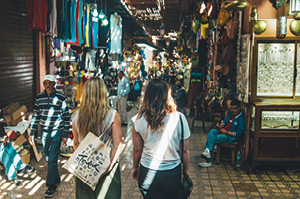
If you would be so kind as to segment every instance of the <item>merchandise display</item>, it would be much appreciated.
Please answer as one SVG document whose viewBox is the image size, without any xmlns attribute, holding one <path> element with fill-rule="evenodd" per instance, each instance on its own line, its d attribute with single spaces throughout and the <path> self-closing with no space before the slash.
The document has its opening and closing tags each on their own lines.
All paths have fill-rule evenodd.
<svg viewBox="0 0 300 199">
<path fill-rule="evenodd" d="M 262 111 L 262 114 L 261 119 L 262 117 L 261 125 L 261 129 L 299 129 L 299 120 L 300 112 L 298 111 Z"/>
<path fill-rule="evenodd" d="M 258 43 L 258 54 L 257 77 L 257 96 L 293 96 L 294 68 L 295 44 L 291 43 Z"/>
</svg>

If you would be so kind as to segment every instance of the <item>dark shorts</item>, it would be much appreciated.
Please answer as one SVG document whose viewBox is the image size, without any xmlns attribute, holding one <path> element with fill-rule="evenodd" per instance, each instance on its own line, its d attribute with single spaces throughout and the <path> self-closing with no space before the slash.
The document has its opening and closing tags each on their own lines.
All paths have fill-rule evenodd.
<svg viewBox="0 0 300 199">
<path fill-rule="evenodd" d="M 180 177 L 181 165 L 179 164 L 178 166 L 173 169 L 169 170 L 158 171 L 149 169 L 141 165 L 140 166 L 138 181 L 139 188 L 142 194 L 145 199 L 166 199 L 177 198 L 178 193 L 173 190 L 178 190 L 178 189 L 180 185 Z"/>
<path fill-rule="evenodd" d="M 141 95 L 141 90 L 134 90 L 134 96 L 136 97 L 140 97 Z"/>
</svg>

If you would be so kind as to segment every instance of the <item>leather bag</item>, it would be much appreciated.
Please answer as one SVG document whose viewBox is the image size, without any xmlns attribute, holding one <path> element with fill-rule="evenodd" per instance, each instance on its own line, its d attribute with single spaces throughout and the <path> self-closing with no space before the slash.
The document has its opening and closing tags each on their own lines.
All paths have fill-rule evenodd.
<svg viewBox="0 0 300 199">
<path fill-rule="evenodd" d="M 230 20 L 230 12 L 222 8 L 221 7 L 218 17 L 217 22 L 218 26 L 222 27 L 226 25 L 225 24 Z"/>
<path fill-rule="evenodd" d="M 238 16 L 237 12 L 236 12 L 233 18 L 226 24 L 227 34 L 228 38 L 232 40 L 234 40 L 236 38 L 238 31 L 239 25 Z"/>
<path fill-rule="evenodd" d="M 182 151 L 181 156 L 181 183 L 178 192 L 178 199 L 187 199 L 192 191 L 193 187 L 193 183 L 191 179 L 183 170 L 183 153 L 184 145 L 183 128 L 183 124 L 181 116 L 180 115 L 181 131 L 181 147 Z"/>
</svg>

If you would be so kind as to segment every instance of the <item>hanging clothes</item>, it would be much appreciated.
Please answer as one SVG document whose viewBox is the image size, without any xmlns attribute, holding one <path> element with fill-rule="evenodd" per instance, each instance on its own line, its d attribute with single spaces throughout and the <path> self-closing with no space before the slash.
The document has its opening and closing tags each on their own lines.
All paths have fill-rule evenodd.
<svg viewBox="0 0 300 199">
<path fill-rule="evenodd" d="M 77 25 L 78 40 L 78 44 L 81 45 L 83 43 L 82 28 L 82 20 L 83 16 L 84 4 L 83 0 L 77 0 L 77 3 L 76 14 L 78 9 Z"/>
<path fill-rule="evenodd" d="M 109 23 L 106 25 L 104 25 L 102 19 L 99 25 L 98 38 L 98 43 L 99 47 L 107 47 L 108 40 L 110 32 L 109 33 L 110 25 L 110 21 L 108 20 Z"/>
<path fill-rule="evenodd" d="M 87 47 L 91 46 L 90 45 L 89 41 L 90 43 L 89 35 L 90 27 L 89 29 L 90 25 L 89 27 L 90 13 L 90 8 L 89 4 L 86 4 L 85 17 L 85 46 Z"/>
<path fill-rule="evenodd" d="M 76 13 L 76 0 L 69 0 L 70 2 L 70 37 L 71 35 L 70 40 L 70 42 L 76 42 L 76 15 L 75 17 Z"/>
<path fill-rule="evenodd" d="M 85 69 L 89 71 L 96 71 L 96 54 L 97 52 L 93 50 L 92 50 L 88 52 L 87 51 L 86 58 Z"/>
<path fill-rule="evenodd" d="M 92 24 L 92 47 L 93 49 L 97 49 L 98 47 L 98 31 L 99 27 L 98 22 L 98 18 L 93 17 Z"/>
<path fill-rule="evenodd" d="M 56 0 L 52 0 L 52 11 L 50 15 L 50 28 L 49 32 L 51 36 L 52 34 L 52 37 L 56 37 L 58 33 L 57 30 L 57 2 Z"/>
<path fill-rule="evenodd" d="M 53 10 L 53 1 L 51 0 L 47 0 L 48 11 L 47 12 L 46 18 L 47 28 L 47 32 L 50 32 L 50 16 Z"/>
<path fill-rule="evenodd" d="M 81 24 L 81 30 L 83 42 L 84 46 L 86 44 L 85 31 L 85 25 L 86 21 L 85 23 L 86 13 L 86 7 L 84 2 L 83 1 L 82 11 L 83 17 L 82 15 Z"/>
<path fill-rule="evenodd" d="M 47 0 L 27 0 L 27 10 L 28 26 L 28 30 L 30 31 L 35 30 L 39 30 L 44 33 L 48 32 L 47 31 L 47 23 L 46 25 L 47 19 L 47 13 L 48 11 Z"/>
<path fill-rule="evenodd" d="M 57 13 L 56 22 L 57 36 L 58 38 L 62 38 L 62 24 L 63 16 L 62 1 L 64 0 L 56 0 Z"/>
<path fill-rule="evenodd" d="M 120 15 L 119 16 L 116 12 L 110 16 L 111 30 L 111 46 L 110 53 L 114 54 L 112 53 L 122 54 L 122 47 L 121 43 L 122 37 L 122 19 Z"/>
</svg>

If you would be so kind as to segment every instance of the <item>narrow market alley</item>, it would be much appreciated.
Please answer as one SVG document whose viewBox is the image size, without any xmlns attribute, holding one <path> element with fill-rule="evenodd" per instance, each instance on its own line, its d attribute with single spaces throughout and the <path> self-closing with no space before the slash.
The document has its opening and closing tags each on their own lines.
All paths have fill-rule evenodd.
<svg viewBox="0 0 300 199">
<path fill-rule="evenodd" d="M 213 160 L 213 166 L 208 168 L 200 168 L 197 164 L 201 161 L 200 154 L 204 146 L 207 134 L 201 131 L 194 131 L 191 136 L 190 141 L 190 173 L 194 184 L 194 188 L 189 199 L 216 199 L 251 198 L 274 198 L 278 199 L 289 198 L 300 198 L 300 171 L 291 169 L 284 171 L 276 169 L 260 170 L 256 173 L 248 173 L 244 170 L 239 168 L 233 167 L 229 161 L 223 160 L 217 166 Z M 21 176 L 19 178 L 22 182 L 22 186 L 17 186 L 13 183 L 7 181 L 2 169 L 1 173 L 0 188 L 0 198 L 20 198 L 24 199 L 31 198 L 37 199 L 44 198 L 44 193 L 46 189 L 45 182 L 47 170 L 44 156 L 41 161 L 37 163 L 35 159 L 31 159 L 31 164 L 37 170 L 34 174 Z M 132 155 L 131 122 L 127 127 L 122 127 L 124 140 L 123 151 L 120 157 L 121 166 L 122 192 L 122 199 L 140 199 L 142 198 L 137 185 L 137 182 L 133 180 L 131 175 L 132 167 Z M 75 185 L 73 176 L 61 166 L 66 162 L 67 158 L 59 157 L 59 166 L 62 180 L 53 198 L 60 199 L 68 198 L 71 199 L 75 198 L 74 189 Z M 129 113 L 130 118 L 136 114 L 137 110 L 134 106 Z"/>
</svg>

